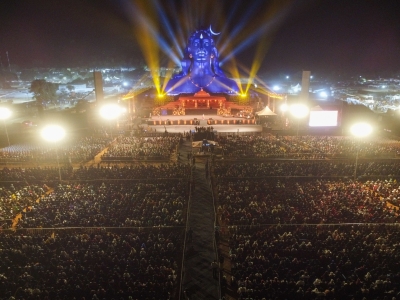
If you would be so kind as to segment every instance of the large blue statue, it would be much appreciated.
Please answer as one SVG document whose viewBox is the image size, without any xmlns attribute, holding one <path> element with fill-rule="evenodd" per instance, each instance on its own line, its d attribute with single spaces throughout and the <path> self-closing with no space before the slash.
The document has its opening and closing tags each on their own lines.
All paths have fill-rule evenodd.
<svg viewBox="0 0 400 300">
<path fill-rule="evenodd" d="M 221 93 L 236 94 L 240 92 L 236 82 L 226 77 L 219 66 L 218 53 L 213 40 L 212 35 L 216 35 L 210 28 L 197 30 L 190 36 L 185 52 L 185 56 L 181 62 L 182 72 L 173 76 L 166 85 L 165 91 L 170 95 L 175 95 L 183 93 L 197 93 L 202 89 L 209 93 Z"/>
</svg>

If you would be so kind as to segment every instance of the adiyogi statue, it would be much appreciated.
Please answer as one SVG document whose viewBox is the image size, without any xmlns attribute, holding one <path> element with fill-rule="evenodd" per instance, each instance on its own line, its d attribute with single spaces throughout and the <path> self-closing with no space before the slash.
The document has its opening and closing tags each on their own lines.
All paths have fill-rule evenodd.
<svg viewBox="0 0 400 300">
<path fill-rule="evenodd" d="M 195 31 L 189 38 L 187 46 L 185 50 L 184 57 L 181 62 L 182 71 L 171 78 L 167 84 L 165 90 L 170 95 L 175 95 L 183 93 L 198 93 L 201 89 L 209 93 L 218 93 L 237 94 L 239 90 L 237 83 L 233 80 L 226 77 L 219 65 L 218 53 L 212 36 L 216 35 L 212 30 L 210 25 L 210 29 L 200 29 Z"/>
</svg>

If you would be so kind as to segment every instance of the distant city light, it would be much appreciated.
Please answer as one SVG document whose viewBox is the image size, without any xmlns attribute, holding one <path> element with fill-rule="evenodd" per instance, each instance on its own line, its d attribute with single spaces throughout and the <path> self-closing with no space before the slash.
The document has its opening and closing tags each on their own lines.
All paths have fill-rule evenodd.
<svg viewBox="0 0 400 300">
<path fill-rule="evenodd" d="M 286 75 L 286 79 L 289 79 L 291 77 L 287 76 Z"/>
<path fill-rule="evenodd" d="M 382 85 L 381 87 L 382 89 L 386 88 L 386 85 Z"/>
<path fill-rule="evenodd" d="M 123 87 L 124 85 L 125 87 L 129 85 L 128 84 L 125 80 L 123 83 Z"/>
</svg>

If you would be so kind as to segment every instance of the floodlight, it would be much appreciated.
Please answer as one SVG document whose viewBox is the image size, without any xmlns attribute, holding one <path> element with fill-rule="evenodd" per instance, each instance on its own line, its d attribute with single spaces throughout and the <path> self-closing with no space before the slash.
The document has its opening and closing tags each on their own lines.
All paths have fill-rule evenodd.
<svg viewBox="0 0 400 300">
<path fill-rule="evenodd" d="M 294 117 L 299 118 L 297 119 L 304 118 L 309 113 L 309 109 L 306 105 L 302 104 L 294 104 L 290 106 L 290 112 Z"/>
<path fill-rule="evenodd" d="M 319 96 L 323 98 L 327 98 L 328 94 L 324 91 L 321 91 L 319 94 Z"/>
<path fill-rule="evenodd" d="M 370 135 L 372 131 L 372 126 L 366 123 L 357 123 L 352 126 L 350 130 L 351 130 L 352 135 L 358 137 L 364 137 Z"/>
<path fill-rule="evenodd" d="M 65 131 L 61 126 L 57 125 L 48 125 L 42 129 L 41 134 L 44 139 L 50 142 L 55 142 L 59 141 L 63 139 L 65 135 Z"/>
<path fill-rule="evenodd" d="M 0 118 L 1 120 L 5 120 L 9 118 L 10 117 L 12 113 L 11 110 L 5 107 L 0 107 Z"/>
<path fill-rule="evenodd" d="M 118 118 L 123 112 L 123 109 L 119 106 L 115 104 L 109 104 L 102 106 L 100 109 L 100 114 L 104 119 L 111 120 Z"/>
</svg>

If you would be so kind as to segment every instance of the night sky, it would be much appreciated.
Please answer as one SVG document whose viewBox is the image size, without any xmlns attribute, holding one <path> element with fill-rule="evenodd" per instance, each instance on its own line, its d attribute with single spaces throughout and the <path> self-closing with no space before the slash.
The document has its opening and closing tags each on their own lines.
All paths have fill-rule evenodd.
<svg viewBox="0 0 400 300">
<path fill-rule="evenodd" d="M 213 26 L 213 30 L 222 32 L 217 41 L 219 48 L 228 42 L 228 46 L 220 54 L 222 60 L 233 49 L 239 49 L 234 56 L 236 62 L 248 69 L 254 61 L 260 62 L 259 72 L 295 72 L 301 70 L 329 73 L 334 72 L 351 72 L 382 73 L 400 71 L 400 5 L 399 1 L 348 0 L 292 1 L 278 0 L 274 1 L 260 0 L 235 1 L 197 0 L 148 0 L 144 1 L 108 0 L 1 0 L 0 5 L 0 53 L 3 66 L 7 66 L 6 50 L 12 63 L 21 67 L 70 67 L 94 65 L 102 61 L 139 63 L 143 51 L 140 47 L 138 29 L 146 23 L 156 28 L 155 34 L 165 42 L 159 54 L 161 63 L 166 65 L 169 58 L 165 53 L 171 52 L 178 53 L 171 36 L 175 35 L 182 45 L 190 32 L 199 26 Z M 179 38 L 179 31 L 184 38 Z"/>
</svg>

